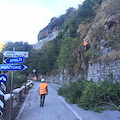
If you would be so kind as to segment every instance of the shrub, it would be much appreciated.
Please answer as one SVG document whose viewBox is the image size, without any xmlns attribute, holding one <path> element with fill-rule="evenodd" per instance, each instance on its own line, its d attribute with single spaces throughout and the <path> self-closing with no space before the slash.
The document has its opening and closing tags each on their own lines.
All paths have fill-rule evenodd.
<svg viewBox="0 0 120 120">
<path fill-rule="evenodd" d="M 82 91 L 81 90 L 82 87 L 79 82 L 74 82 L 70 84 L 70 87 L 69 92 L 66 96 L 66 101 L 74 103 L 77 103 L 77 99 L 81 96 Z"/>
<path fill-rule="evenodd" d="M 63 86 L 59 88 L 58 93 L 60 95 L 64 96 L 65 98 L 65 95 L 69 93 L 69 86 L 65 84 L 64 86 L 63 84 Z"/>
<path fill-rule="evenodd" d="M 63 95 L 64 96 L 66 101 L 68 102 L 77 103 L 78 105 L 79 106 L 85 109 L 88 109 L 93 110 L 97 112 L 100 112 L 105 109 L 110 109 L 114 108 L 120 110 L 119 104 L 120 102 L 120 83 L 116 82 L 117 83 L 113 83 L 108 80 L 103 81 L 99 81 L 96 83 L 95 84 L 92 80 L 90 81 L 85 81 L 79 80 L 76 82 L 70 83 L 70 85 L 66 87 L 63 86 L 63 87 L 59 89 L 59 95 Z"/>
<path fill-rule="evenodd" d="M 70 83 L 69 87 L 68 85 L 65 85 L 58 90 L 58 94 L 61 95 L 63 95 L 64 96 L 66 101 L 68 102 L 77 103 L 78 98 L 81 96 L 82 91 L 84 87 L 83 86 L 83 82 L 80 78 L 77 82 Z"/>
<path fill-rule="evenodd" d="M 97 88 L 94 82 L 90 81 L 86 84 L 85 89 L 82 93 L 82 95 L 78 101 L 77 105 L 78 103 L 78 106 L 83 107 L 87 107 L 89 109 L 92 107 L 96 106 L 98 102 L 98 98 L 99 99 L 97 95 L 98 95 L 97 90 Z"/>
<path fill-rule="evenodd" d="M 99 107 L 99 110 L 102 109 L 104 108 L 99 105 L 103 105 L 101 106 L 105 105 L 105 106 L 109 104 L 109 105 L 113 106 L 116 105 L 114 106 L 119 106 L 120 98 L 120 83 L 111 83 L 108 81 L 103 81 L 105 82 L 98 81 L 100 82 L 95 83 L 91 81 L 89 83 L 88 81 L 88 85 L 87 83 L 85 89 L 82 93 L 82 95 L 79 99 L 77 104 L 79 104 L 77 105 L 86 109 L 88 109 L 95 110 L 95 112 L 97 108 L 97 111 Z"/>
<path fill-rule="evenodd" d="M 13 89 L 21 87 L 24 83 L 25 81 L 25 75 L 22 75 L 18 72 L 14 72 L 13 77 Z M 11 92 L 10 91 L 11 83 L 11 73 L 7 75 L 8 77 L 8 79 L 6 83 L 7 87 L 7 93 Z"/>
</svg>

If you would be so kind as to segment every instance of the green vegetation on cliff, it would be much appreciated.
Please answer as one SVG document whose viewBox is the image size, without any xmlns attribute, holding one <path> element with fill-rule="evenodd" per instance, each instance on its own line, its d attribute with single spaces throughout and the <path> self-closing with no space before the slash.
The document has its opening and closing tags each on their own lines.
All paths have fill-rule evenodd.
<svg viewBox="0 0 120 120">
<path fill-rule="evenodd" d="M 46 34 L 46 31 L 52 32 L 53 30 L 57 28 L 59 30 L 59 34 L 58 35 L 54 40 L 47 43 L 44 46 L 41 50 L 39 50 L 41 54 L 40 54 L 39 64 L 43 67 L 34 66 L 37 68 L 38 68 L 39 73 L 42 74 L 50 73 L 52 69 L 56 68 L 58 65 L 58 67 L 63 69 L 65 68 L 71 73 L 75 74 L 80 72 L 82 70 L 80 69 L 85 69 L 87 68 L 87 64 L 85 64 L 89 61 L 90 57 L 91 56 L 88 57 L 86 53 L 86 51 L 84 51 L 83 43 L 83 39 L 80 38 L 77 32 L 78 27 L 82 22 L 86 22 L 94 18 L 95 18 L 97 10 L 98 10 L 101 5 L 103 1 L 104 0 L 85 0 L 81 6 L 80 4 L 77 10 L 70 8 L 66 11 L 66 14 L 62 15 L 58 18 L 52 18 L 50 23 L 44 29 L 40 31 L 38 36 L 39 36 L 43 37 L 41 35 L 42 33 L 45 38 L 44 34 Z M 82 66 L 82 62 L 84 63 L 85 67 L 83 68 L 80 67 L 81 64 Z M 42 63 L 44 58 L 44 64 L 41 65 L 40 63 Z M 94 57 L 95 53 L 94 56 L 92 53 L 94 52 L 91 52 L 92 56 L 91 57 Z M 79 61 L 77 60 L 80 59 Z"/>
<path fill-rule="evenodd" d="M 107 52 L 113 49 L 115 50 L 115 51 L 119 49 L 120 39 L 120 34 L 119 26 L 120 28 L 119 19 L 119 14 L 117 14 L 120 10 L 119 8 L 120 4 L 119 0 L 106 0 L 85 0 L 82 5 L 79 5 L 77 11 L 73 8 L 69 8 L 66 12 L 66 14 L 62 15 L 58 18 L 52 18 L 50 23 L 44 29 L 40 31 L 38 37 L 43 38 L 48 34 L 56 30 L 58 31 L 58 36 L 53 40 L 48 42 L 43 45 L 42 49 L 36 50 L 31 48 L 31 46 L 26 43 L 18 42 L 12 43 L 7 43 L 6 46 L 5 50 L 12 50 L 14 45 L 16 47 L 16 51 L 18 50 L 25 51 L 29 51 L 29 59 L 24 61 L 27 66 L 28 66 L 27 73 L 33 74 L 32 70 L 36 68 L 36 75 L 43 74 L 45 75 L 50 73 L 54 70 L 55 71 L 59 68 L 63 70 L 67 69 L 68 74 L 72 74 L 74 75 L 81 74 L 86 74 L 88 66 L 88 62 L 92 59 L 96 58 L 103 55 L 104 50 L 108 50 Z M 90 48 L 89 50 L 85 50 L 83 44 L 83 39 L 87 37 L 89 44 L 90 42 Z M 111 18 L 112 15 L 112 20 L 112 24 L 109 23 L 109 19 Z M 100 58 L 93 60 L 94 61 L 100 60 Z M 120 54 L 116 54 L 115 58 Z M 115 14 L 113 17 L 112 14 L 114 13 Z M 2 57 L 0 55 L 1 59 L 2 61 Z M 107 58 L 112 58 L 111 56 Z"/>
<path fill-rule="evenodd" d="M 102 47 L 100 39 L 102 39 L 102 35 L 103 35 L 102 31 L 97 31 L 99 26 L 99 28 L 104 29 L 99 25 L 100 21 L 97 25 L 97 18 L 98 20 L 99 21 L 104 18 L 98 18 L 97 14 L 104 14 L 102 13 L 107 11 L 103 11 L 101 10 L 106 9 L 102 6 L 106 6 L 107 9 L 109 7 L 107 5 L 114 1 L 107 0 L 103 1 L 104 0 L 85 0 L 81 6 L 80 4 L 77 10 L 73 8 L 69 8 L 66 12 L 66 14 L 62 15 L 58 18 L 52 18 L 50 23 L 42 30 L 40 30 L 44 33 L 47 29 L 50 33 L 51 32 L 56 28 L 60 31 L 58 31 L 58 36 L 53 40 L 46 43 L 44 45 L 41 50 L 35 50 L 31 49 L 25 42 L 23 46 L 22 44 L 24 43 L 10 43 L 5 45 L 7 46 L 6 50 L 12 50 L 14 45 L 15 47 L 16 45 L 16 50 L 29 50 L 30 52 L 28 62 L 28 72 L 32 74 L 32 71 L 35 67 L 37 71 L 36 74 L 47 74 L 51 73 L 51 71 L 58 67 L 63 69 L 67 69 L 69 73 L 76 74 L 81 74 L 86 72 L 88 67 L 88 61 L 94 58 L 96 58 L 101 54 L 99 50 Z M 88 35 L 91 46 L 91 48 L 87 51 L 85 50 L 83 44 L 83 39 Z M 114 37 L 105 37 L 107 38 L 105 42 L 106 44 L 104 45 L 110 45 L 114 46 L 119 45 L 115 43 L 120 39 L 117 40 L 112 38 Z M 96 30 L 95 32 L 94 26 L 96 26 Z M 78 28 L 81 32 L 77 32 Z M 117 34 L 118 38 L 119 38 L 119 34 Z M 105 36 L 105 30 L 104 32 L 103 30 L 104 34 Z M 112 36 L 116 33 L 113 33 Z M 115 9 L 113 6 L 112 7 Z M 100 33 L 95 33 L 98 32 Z"/>
</svg>

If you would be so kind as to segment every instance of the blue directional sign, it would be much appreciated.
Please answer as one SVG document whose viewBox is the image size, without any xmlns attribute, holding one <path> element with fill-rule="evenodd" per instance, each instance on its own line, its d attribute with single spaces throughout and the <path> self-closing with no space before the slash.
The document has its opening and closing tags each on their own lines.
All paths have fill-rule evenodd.
<svg viewBox="0 0 120 120">
<path fill-rule="evenodd" d="M 8 58 L 4 60 L 4 63 L 8 64 L 17 63 L 23 63 L 24 61 L 24 57 L 15 57 L 13 58 Z"/>
<path fill-rule="evenodd" d="M 1 75 L 0 76 L 0 82 L 6 82 L 7 80 L 7 76 L 3 74 Z"/>
<path fill-rule="evenodd" d="M 4 65 L 6 64 L 0 64 L 0 71 L 21 71 L 27 68 L 27 66 L 23 65 L 9 65 L 11 64 L 7 65 L 8 64 Z"/>
</svg>

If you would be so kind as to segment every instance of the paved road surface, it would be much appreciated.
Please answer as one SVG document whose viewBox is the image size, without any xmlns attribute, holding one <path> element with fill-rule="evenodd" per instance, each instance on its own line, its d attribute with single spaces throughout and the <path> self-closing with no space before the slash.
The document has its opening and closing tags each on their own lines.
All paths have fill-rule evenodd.
<svg viewBox="0 0 120 120">
<path fill-rule="evenodd" d="M 116 111 L 105 111 L 102 113 L 96 113 L 92 111 L 88 111 L 84 110 L 81 108 L 77 107 L 77 105 L 73 104 L 69 104 L 64 101 L 64 100 L 65 99 L 60 96 L 58 96 L 57 91 L 60 86 L 55 84 L 52 84 L 48 83 L 48 86 L 49 94 L 46 96 L 45 105 L 44 107 L 40 107 L 40 97 L 38 94 L 38 85 L 40 84 L 39 82 L 35 82 L 33 87 L 29 92 L 28 97 L 27 95 L 26 99 L 21 108 L 16 119 L 17 120 L 120 120 L 120 112 Z"/>
</svg>

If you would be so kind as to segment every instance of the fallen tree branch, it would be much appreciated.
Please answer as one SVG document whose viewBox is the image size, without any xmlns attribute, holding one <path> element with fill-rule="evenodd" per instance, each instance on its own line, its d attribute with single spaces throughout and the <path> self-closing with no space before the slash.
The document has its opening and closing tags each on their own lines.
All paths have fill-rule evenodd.
<svg viewBox="0 0 120 120">
<path fill-rule="evenodd" d="M 106 104 L 110 105 L 114 107 L 118 110 L 120 110 L 120 107 L 118 107 L 114 104 L 109 102 L 101 102 L 98 104 Z"/>
</svg>

